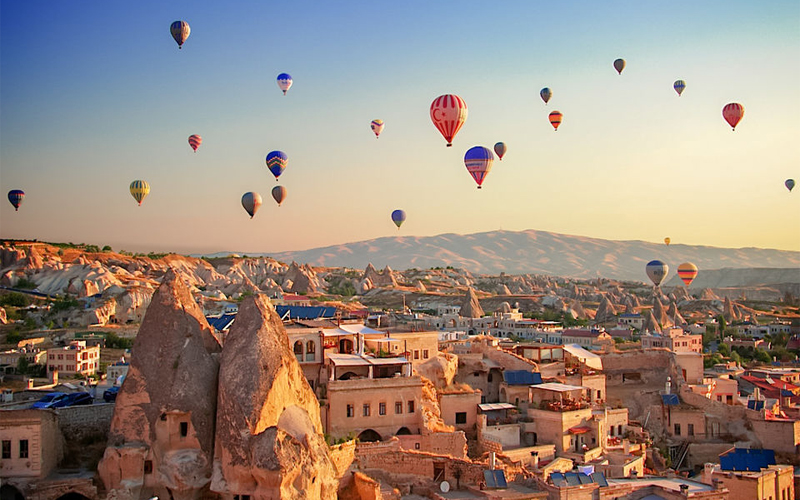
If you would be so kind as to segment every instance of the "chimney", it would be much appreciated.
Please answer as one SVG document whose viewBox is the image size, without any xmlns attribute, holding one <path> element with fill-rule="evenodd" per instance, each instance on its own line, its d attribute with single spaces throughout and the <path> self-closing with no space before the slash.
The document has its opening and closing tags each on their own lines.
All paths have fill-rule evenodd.
<svg viewBox="0 0 800 500">
<path fill-rule="evenodd" d="M 680 486 L 680 490 L 682 495 L 684 498 L 688 498 L 689 494 L 688 489 L 689 491 L 689 486 L 686 484 L 681 484 Z"/>
<path fill-rule="evenodd" d="M 723 481 L 717 478 L 713 478 L 715 479 L 712 479 L 712 483 L 714 490 L 719 490 L 723 489 Z"/>
<path fill-rule="evenodd" d="M 26 385 L 27 389 L 33 389 L 34 387 L 34 379 L 30 378 L 26 378 Z"/>
<path fill-rule="evenodd" d="M 495 470 L 496 464 L 496 453 L 492 450 L 489 454 L 489 462 L 490 470 Z"/>
<path fill-rule="evenodd" d="M 50 383 L 54 385 L 57 385 L 59 380 L 58 372 L 57 368 L 56 370 L 53 370 L 50 374 Z"/>
</svg>

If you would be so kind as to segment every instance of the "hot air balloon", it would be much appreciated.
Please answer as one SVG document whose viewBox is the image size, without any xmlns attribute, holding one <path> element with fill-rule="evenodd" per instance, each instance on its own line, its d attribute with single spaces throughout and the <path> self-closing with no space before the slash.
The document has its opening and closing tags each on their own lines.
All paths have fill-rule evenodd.
<svg viewBox="0 0 800 500">
<path fill-rule="evenodd" d="M 664 243 L 668 246 L 670 245 L 671 239 L 669 237 L 665 237 L 664 239 Z"/>
<path fill-rule="evenodd" d="M 679 265 L 677 271 L 678 275 L 688 288 L 697 275 L 698 273 L 698 268 L 692 263 L 687 262 Z"/>
<path fill-rule="evenodd" d="M 376 137 L 378 139 L 384 127 L 384 121 L 379 119 L 376 119 L 371 122 L 370 126 Z"/>
<path fill-rule="evenodd" d="M 624 69 L 626 65 L 626 61 L 622 58 L 618 58 L 613 62 L 613 66 L 618 72 L 618 74 L 622 74 L 621 73 Z"/>
<path fill-rule="evenodd" d="M 400 209 L 396 209 L 391 214 L 391 218 L 392 220 L 399 230 L 400 227 L 406 219 L 406 212 Z"/>
<path fill-rule="evenodd" d="M 499 142 L 494 145 L 494 151 L 498 156 L 501 161 L 503 157 L 506 154 L 507 150 L 507 146 L 503 142 Z"/>
<path fill-rule="evenodd" d="M 795 181 L 792 179 L 788 179 L 785 181 L 785 185 L 787 189 L 791 192 L 793 188 L 795 185 Z"/>
<path fill-rule="evenodd" d="M 562 121 L 563 116 L 561 112 L 557 111 L 554 111 L 549 114 L 549 120 L 551 124 L 557 132 L 557 130 Z"/>
<path fill-rule="evenodd" d="M 241 203 L 244 208 L 250 216 L 251 220 L 255 214 L 258 210 L 262 203 L 262 198 L 258 193 L 254 192 L 246 192 L 242 197 Z"/>
<path fill-rule="evenodd" d="M 130 185 L 129 189 L 131 194 L 141 207 L 142 202 L 148 195 L 150 191 L 150 186 L 146 181 L 142 180 L 134 180 Z"/>
<path fill-rule="evenodd" d="M 545 87 L 540 91 L 540 95 L 543 101 L 547 104 L 552 96 L 552 92 L 549 88 Z"/>
<path fill-rule="evenodd" d="M 686 84 L 684 80 L 678 80 L 674 82 L 673 87 L 679 96 L 680 97 L 686 86 Z"/>
<path fill-rule="evenodd" d="M 190 27 L 188 23 L 184 21 L 176 21 L 171 24 L 170 31 L 172 36 L 179 46 L 179 49 L 181 49 L 183 45 L 188 38 L 190 34 Z"/>
<path fill-rule="evenodd" d="M 23 200 L 25 195 L 24 191 L 17 189 L 15 189 L 8 192 L 8 198 L 9 202 L 13 205 L 17 212 Z"/>
<path fill-rule="evenodd" d="M 668 273 L 669 268 L 666 264 L 659 260 L 654 260 L 649 262 L 646 266 L 646 272 L 648 276 L 654 284 L 656 286 L 660 286 L 659 285 Z"/>
<path fill-rule="evenodd" d="M 286 168 L 288 162 L 288 158 L 286 154 L 281 151 L 276 150 L 269 153 L 266 158 L 266 164 L 271 172 L 275 177 L 277 183 L 278 178 Z"/>
<path fill-rule="evenodd" d="M 272 195 L 275 200 L 278 204 L 279 207 L 285 199 L 287 194 L 287 191 L 285 187 L 279 185 L 272 188 Z"/>
<path fill-rule="evenodd" d="M 193 149 L 195 153 L 199 147 L 202 143 L 202 137 L 196 134 L 189 136 L 188 141 L 192 149 Z"/>
<path fill-rule="evenodd" d="M 476 146 L 469 149 L 466 153 L 464 158 L 464 162 L 468 171 L 478 185 L 479 190 L 483 182 L 490 171 L 494 160 L 494 154 L 488 148 L 480 146 Z"/>
<path fill-rule="evenodd" d="M 292 85 L 293 81 L 291 76 L 287 73 L 280 73 L 277 78 L 277 83 L 279 87 L 283 92 L 285 96 L 287 92 Z"/>
<path fill-rule="evenodd" d="M 437 97 L 432 103 L 430 109 L 430 115 L 433 122 L 436 127 L 447 141 L 447 146 L 451 148 L 453 139 L 463 125 L 467 117 L 468 111 L 467 106 L 464 100 L 458 96 L 453 94 L 447 94 Z"/>
<path fill-rule="evenodd" d="M 732 128 L 735 132 L 735 128 L 742 118 L 744 113 L 744 108 L 741 104 L 737 103 L 730 103 L 725 105 L 723 109 L 723 117 Z"/>
</svg>

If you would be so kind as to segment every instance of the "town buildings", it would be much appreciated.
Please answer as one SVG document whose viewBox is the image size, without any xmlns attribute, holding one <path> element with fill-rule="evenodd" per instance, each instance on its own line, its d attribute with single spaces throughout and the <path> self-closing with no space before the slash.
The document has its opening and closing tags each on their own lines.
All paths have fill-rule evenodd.
<svg viewBox="0 0 800 500">
<path fill-rule="evenodd" d="M 77 340 L 70 342 L 69 346 L 58 348 L 51 348 L 47 350 L 47 368 L 48 372 L 58 371 L 61 376 L 79 376 L 84 377 L 96 374 L 99 367 L 100 357 L 100 347 L 97 345 L 89 347 L 85 341 Z"/>
</svg>

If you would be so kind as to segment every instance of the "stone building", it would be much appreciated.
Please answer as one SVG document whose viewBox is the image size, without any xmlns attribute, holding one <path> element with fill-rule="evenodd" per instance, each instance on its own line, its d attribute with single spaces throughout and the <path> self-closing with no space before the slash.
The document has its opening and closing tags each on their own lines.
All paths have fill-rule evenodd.
<svg viewBox="0 0 800 500">
<path fill-rule="evenodd" d="M 0 413 L 0 458 L 0 478 L 7 480 L 9 478 L 43 478 L 49 475 L 63 456 L 63 441 L 58 425 L 57 415 L 53 410 L 23 409 L 21 410 L 5 410 Z"/>
<path fill-rule="evenodd" d="M 99 367 L 100 355 L 100 348 L 98 345 L 92 346 L 87 346 L 86 341 L 78 340 L 71 342 L 68 346 L 64 347 L 47 349 L 47 371 L 50 373 L 55 371 L 59 372 L 60 376 L 73 376 L 75 375 L 84 376 L 94 375 Z"/>
</svg>

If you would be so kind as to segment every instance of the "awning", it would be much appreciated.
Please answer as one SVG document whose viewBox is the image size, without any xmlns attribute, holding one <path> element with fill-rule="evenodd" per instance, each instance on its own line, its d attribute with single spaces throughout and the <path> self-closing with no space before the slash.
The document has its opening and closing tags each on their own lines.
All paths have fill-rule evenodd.
<svg viewBox="0 0 800 500">
<path fill-rule="evenodd" d="M 569 429 L 568 432 L 571 434 L 582 434 L 587 433 L 591 431 L 591 427 L 581 426 L 577 426 Z"/>
<path fill-rule="evenodd" d="M 489 411 L 504 410 L 513 409 L 517 407 L 513 404 L 507 403 L 487 403 L 483 404 L 478 404 L 479 409 L 483 412 Z"/>
</svg>

